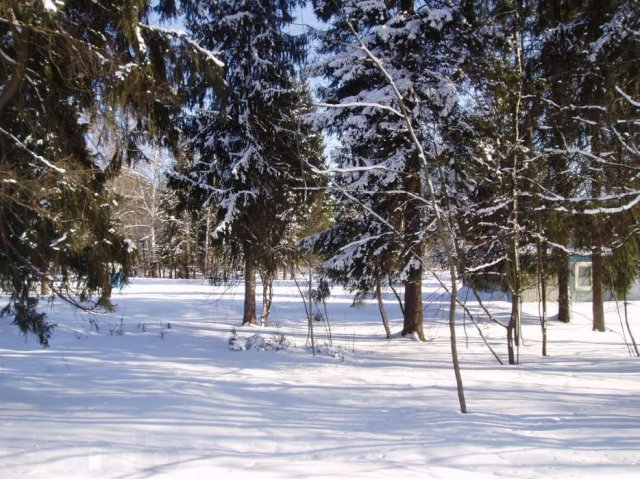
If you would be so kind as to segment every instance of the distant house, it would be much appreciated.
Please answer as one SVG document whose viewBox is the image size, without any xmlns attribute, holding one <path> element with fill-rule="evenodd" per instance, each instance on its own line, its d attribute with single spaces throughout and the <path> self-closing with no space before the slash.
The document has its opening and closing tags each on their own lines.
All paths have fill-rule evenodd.
<svg viewBox="0 0 640 480">
<path fill-rule="evenodd" d="M 592 301 L 592 267 L 590 255 L 571 255 L 569 258 L 569 285 L 571 300 L 573 302 L 588 302 Z M 640 280 L 635 278 L 627 294 L 627 300 L 640 300 Z M 616 294 L 605 287 L 604 296 L 604 301 L 611 301 L 616 299 Z"/>
<path fill-rule="evenodd" d="M 569 291 L 571 302 L 592 302 L 592 264 L 590 255 L 569 255 Z M 495 275 L 485 277 L 480 280 L 476 279 L 474 283 L 477 289 L 496 293 L 510 301 L 511 296 L 503 276 Z M 540 298 L 539 286 L 535 275 L 528 275 L 529 281 L 522 291 L 522 302 L 537 302 Z M 555 276 L 547 277 L 546 290 L 547 302 L 558 302 L 558 282 Z M 627 294 L 627 300 L 640 300 L 640 279 L 635 278 Z M 616 299 L 615 293 L 605 287 L 604 296 L 604 301 L 612 301 Z"/>
</svg>

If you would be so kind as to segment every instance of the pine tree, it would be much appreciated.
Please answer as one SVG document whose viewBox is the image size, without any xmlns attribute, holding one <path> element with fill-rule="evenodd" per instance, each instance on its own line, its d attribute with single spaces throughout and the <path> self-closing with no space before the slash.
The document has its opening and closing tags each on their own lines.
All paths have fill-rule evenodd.
<svg viewBox="0 0 640 480">
<path fill-rule="evenodd" d="M 319 34 L 322 45 L 320 52 L 324 57 L 313 70 L 327 78 L 330 84 L 320 92 L 327 109 L 320 117 L 328 129 L 340 138 L 342 147 L 335 159 L 342 173 L 335 178 L 343 203 L 336 224 L 325 239 L 327 255 L 337 251 L 340 255 L 329 263 L 333 272 L 338 263 L 347 279 L 355 272 L 362 276 L 359 288 L 375 289 L 376 278 L 390 275 L 402 281 L 405 287 L 404 321 L 403 334 L 424 338 L 421 287 L 427 245 L 434 236 L 435 213 L 427 197 L 426 176 L 439 176 L 437 164 L 445 157 L 439 130 L 443 121 L 456 105 L 456 88 L 452 78 L 456 70 L 454 55 L 447 56 L 451 44 L 448 40 L 461 16 L 455 7 L 443 8 L 440 2 L 423 2 L 415 9 L 413 1 L 383 2 L 315 2 L 316 10 L 323 19 L 332 19 L 332 29 Z M 399 101 L 389 80 L 375 62 L 360 47 L 358 37 L 396 82 L 421 144 L 433 163 L 432 172 L 426 173 L 404 117 L 399 114 Z M 433 250 L 439 249 L 437 241 L 431 244 Z"/>
<path fill-rule="evenodd" d="M 193 65 L 183 53 L 188 51 L 191 59 L 197 58 L 212 74 L 219 66 L 213 55 L 196 46 L 180 33 L 165 31 L 144 23 L 150 9 L 150 2 L 55 2 L 10 0 L 0 3 L 0 281 L 3 289 L 11 294 L 11 300 L 2 313 L 13 316 L 21 331 L 35 333 L 42 344 L 46 346 L 52 330 L 43 313 L 37 312 L 38 288 L 41 284 L 58 296 L 78 306 L 95 293 L 97 306 L 110 307 L 109 263 L 117 262 L 127 269 L 129 248 L 124 238 L 114 232 L 110 209 L 113 200 L 105 187 L 106 180 L 117 172 L 126 156 L 126 149 L 153 130 L 165 132 L 167 141 L 174 135 L 168 118 L 177 111 L 176 103 L 187 65 Z M 128 134 L 113 157 L 106 158 L 91 147 L 90 124 L 125 125 Z"/>
<path fill-rule="evenodd" d="M 226 67 L 225 79 L 228 91 L 225 98 L 211 101 L 207 93 L 210 86 L 204 83 L 194 99 L 198 109 L 187 122 L 188 144 L 194 155 L 184 178 L 198 189 L 202 205 L 217 208 L 218 221 L 214 234 L 218 240 L 230 246 L 234 256 L 244 258 L 245 300 L 243 323 L 256 324 L 255 301 L 255 275 L 258 268 L 271 277 L 291 249 L 284 248 L 291 223 L 301 216 L 314 199 L 311 192 L 318 182 L 308 166 L 321 167 L 321 138 L 302 118 L 311 110 L 311 101 L 304 82 L 297 80 L 296 65 L 305 58 L 305 39 L 285 32 L 285 27 L 293 21 L 291 10 L 301 2 L 295 1 L 266 2 L 254 0 L 242 2 L 223 0 L 196 7 L 186 6 L 187 27 L 205 47 L 223 50 Z"/>
<path fill-rule="evenodd" d="M 637 35 L 640 25 L 637 2 L 621 0 L 608 2 L 540 2 L 540 28 L 552 32 L 545 34 L 541 69 L 549 80 L 545 115 L 551 128 L 546 147 L 563 160 L 562 170 L 573 175 L 563 183 L 571 186 L 571 191 L 559 191 L 559 208 L 571 212 L 576 219 L 571 233 L 573 246 L 592 251 L 593 330 L 604 331 L 605 257 L 604 252 L 612 248 L 620 248 L 628 237 L 628 228 L 635 229 L 638 222 L 627 216 L 637 194 L 636 172 L 637 156 L 627 143 L 638 135 L 633 106 L 624 100 L 624 95 L 638 96 L 639 72 L 637 62 L 640 46 Z M 571 197 L 570 203 L 562 201 Z"/>
<path fill-rule="evenodd" d="M 520 343 L 521 315 L 520 309 L 521 295 L 524 285 L 523 251 L 529 240 L 525 235 L 532 232 L 535 223 L 526 223 L 532 217 L 523 214 L 526 209 L 524 192 L 529 186 L 523 180 L 528 177 L 527 166 L 535 155 L 534 137 L 527 128 L 532 123 L 534 91 L 535 83 L 531 78 L 527 69 L 531 49 L 535 48 L 528 31 L 531 14 L 530 7 L 523 2 L 506 0 L 479 7 L 475 12 L 473 30 L 479 49 L 475 52 L 477 56 L 465 66 L 474 88 L 479 93 L 469 120 L 475 127 L 476 156 L 482 160 L 477 165 L 474 206 L 466 211 L 470 217 L 466 223 L 472 227 L 470 240 L 476 254 L 481 253 L 475 261 L 481 264 L 494 264 L 502 257 L 506 272 L 506 280 L 511 296 L 512 311 L 507 328 L 509 364 L 517 361 L 515 349 Z"/>
</svg>

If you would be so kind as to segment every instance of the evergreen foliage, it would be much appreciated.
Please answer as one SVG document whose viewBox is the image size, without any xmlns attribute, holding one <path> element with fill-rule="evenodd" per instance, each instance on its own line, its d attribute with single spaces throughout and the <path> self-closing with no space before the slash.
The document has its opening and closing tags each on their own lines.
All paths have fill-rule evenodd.
<svg viewBox="0 0 640 480">
<path fill-rule="evenodd" d="M 490 269 L 503 274 L 513 295 L 515 309 L 519 294 L 526 286 L 527 272 L 524 253 L 531 257 L 539 244 L 543 250 L 552 245 L 555 261 L 551 267 L 562 281 L 561 290 L 567 291 L 567 252 L 591 250 L 597 266 L 605 250 L 619 247 L 637 231 L 637 223 L 630 212 L 638 195 L 636 181 L 637 155 L 627 147 L 638 134 L 631 103 L 623 101 L 622 91 L 638 96 L 638 12 L 630 3 L 625 1 L 583 3 L 579 2 L 506 1 L 469 3 L 465 7 L 467 31 L 461 42 L 467 53 L 463 67 L 466 105 L 459 120 L 448 129 L 449 144 L 455 146 L 454 165 L 456 183 L 453 189 L 465 254 L 466 269 L 484 277 Z M 561 320 L 568 321 L 568 297 L 561 292 Z"/>
<path fill-rule="evenodd" d="M 192 204 L 217 209 L 217 223 L 213 233 L 216 238 L 229 246 L 233 258 L 244 258 L 245 266 L 246 296 L 245 323 L 256 323 L 251 290 L 256 267 L 271 275 L 279 265 L 288 263 L 295 252 L 292 229 L 300 224 L 313 200 L 321 180 L 309 167 L 321 167 L 321 136 L 303 119 L 313 108 L 306 84 L 297 78 L 296 66 L 305 58 L 306 38 L 285 32 L 285 27 L 293 21 L 291 10 L 301 3 L 297 1 L 266 2 L 221 0 L 198 6 L 185 3 L 186 25 L 203 46 L 224 51 L 225 77 L 228 92 L 225 98 L 211 99 L 209 95 L 210 85 L 202 83 L 192 98 L 195 113 L 186 121 L 185 131 L 189 148 L 193 153 L 181 170 L 185 173 L 182 179 L 193 196 L 200 199 Z"/>
<path fill-rule="evenodd" d="M 122 198 L 109 187 L 127 163 L 145 158 L 148 145 L 173 151 L 179 172 L 168 181 L 172 192 L 153 193 L 164 182 L 130 184 L 141 191 L 135 210 L 150 212 L 146 231 L 133 234 L 146 275 L 204 276 L 225 279 L 244 269 L 246 288 L 245 322 L 255 323 L 255 274 L 259 271 L 267 288 L 278 269 L 292 268 L 302 255 L 298 241 L 322 254 L 324 272 L 356 293 L 356 300 L 376 295 L 384 318 L 381 285 L 405 285 L 404 333 L 423 337 L 421 280 L 427 268 L 450 256 L 467 280 L 497 273 L 512 294 L 512 317 L 507 327 L 510 361 L 519 340 L 519 305 L 522 292 L 554 271 L 561 282 L 560 320 L 568 321 L 568 253 L 590 251 L 593 259 L 594 329 L 603 331 L 602 301 L 607 287 L 622 297 L 638 273 L 640 110 L 640 12 L 636 1 L 468 0 L 313 0 L 314 10 L 327 29 L 315 31 L 317 57 L 304 69 L 311 44 L 307 36 L 290 34 L 294 10 L 308 3 L 301 0 L 189 0 L 87 1 L 6 0 L 0 6 L 0 285 L 12 298 L 2 312 L 13 317 L 22 332 L 35 334 L 45 346 L 53 328 L 38 310 L 38 299 L 47 291 L 80 307 L 110 307 L 109 266 L 130 267 L 132 244 L 126 238 L 127 216 L 114 220 L 114 207 Z M 328 170 L 323 162 L 321 129 L 339 140 Z M 149 23 L 150 18 L 168 20 L 179 15 L 189 34 Z M 306 75 L 324 77 L 316 108 Z"/>
<path fill-rule="evenodd" d="M 359 40 L 378 59 L 396 83 L 419 141 L 429 158 L 431 170 L 427 175 L 440 176 L 438 169 L 445 151 L 440 130 L 445 120 L 457 107 L 457 88 L 454 80 L 459 59 L 454 56 L 450 36 L 459 25 L 460 13 L 437 2 L 355 2 L 318 2 L 313 3 L 319 15 L 332 21 L 330 30 L 319 33 L 322 57 L 312 70 L 328 79 L 329 84 L 319 92 L 326 110 L 319 114 L 320 123 L 341 139 L 341 147 L 334 159 L 340 170 L 334 179 L 339 201 L 336 225 L 317 240 L 316 246 L 330 258 L 324 265 L 332 277 L 355 289 L 372 294 L 379 279 L 390 277 L 405 284 L 406 300 L 404 334 L 416 334 L 422 338 L 422 308 L 420 289 L 426 245 L 434 238 L 435 216 L 426 194 L 425 171 L 402 115 L 394 89 L 382 71 L 360 47 Z M 437 242 L 431 241 L 433 252 Z"/>
<path fill-rule="evenodd" d="M 163 30 L 144 23 L 150 11 L 150 2 L 143 0 L 128 2 L 98 2 L 82 1 L 54 2 L 8 0 L 0 4 L 0 280 L 3 290 L 11 294 L 10 303 L 2 312 L 13 315 L 22 332 L 34 332 L 45 346 L 52 330 L 44 315 L 36 312 L 40 286 L 77 306 L 84 306 L 91 295 L 98 294 L 93 304 L 108 308 L 110 304 L 109 264 L 115 262 L 127 269 L 129 248 L 124 238 L 116 234 L 111 217 L 112 196 L 105 188 L 106 180 L 116 173 L 129 154 L 135 154 L 135 141 L 156 132 L 165 132 L 164 141 L 168 145 L 177 132 L 171 126 L 170 117 L 180 110 L 177 106 L 187 70 L 193 70 L 196 57 L 211 74 L 219 68 L 219 60 L 178 33 Z M 119 137 L 114 155 L 108 158 L 92 148 L 90 126 L 97 123 L 126 129 L 126 137 Z"/>
</svg>

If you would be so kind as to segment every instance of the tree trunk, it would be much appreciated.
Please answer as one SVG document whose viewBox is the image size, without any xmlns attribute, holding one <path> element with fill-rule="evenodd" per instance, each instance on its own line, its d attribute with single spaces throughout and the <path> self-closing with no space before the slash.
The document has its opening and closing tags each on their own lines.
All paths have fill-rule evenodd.
<svg viewBox="0 0 640 480">
<path fill-rule="evenodd" d="M 546 302 L 547 298 L 546 289 L 546 278 L 544 268 L 544 260 L 545 250 L 542 246 L 541 242 L 538 242 L 538 257 L 537 266 L 540 289 L 540 299 L 541 307 L 540 320 L 542 335 L 542 356 L 547 356 L 547 315 Z"/>
<path fill-rule="evenodd" d="M 16 49 L 16 54 L 13 73 L 5 83 L 2 90 L 0 90 L 0 114 L 19 96 L 20 89 L 25 78 L 29 59 L 29 43 L 31 34 L 28 28 L 20 30 L 16 27 L 11 29 L 14 36 L 14 40 Z"/>
<path fill-rule="evenodd" d="M 389 274 L 388 278 L 389 286 L 397 300 L 399 305 L 399 307 L 403 316 L 405 312 L 403 303 L 402 298 L 396 289 L 394 288 L 391 276 Z"/>
<path fill-rule="evenodd" d="M 510 320 L 507 326 L 507 336 L 508 358 L 509 364 L 513 365 L 517 363 L 517 359 L 514 346 L 519 346 L 519 329 L 518 325 L 520 316 L 520 295 L 513 291 L 512 298 L 512 308 Z"/>
<path fill-rule="evenodd" d="M 46 296 L 51 294 L 51 290 L 49 282 L 49 280 L 47 272 L 45 272 L 41 277 L 41 295 Z"/>
<path fill-rule="evenodd" d="M 407 278 L 404 282 L 405 289 L 404 314 L 404 322 L 402 336 L 416 335 L 420 341 L 424 341 L 422 302 L 422 252 L 423 246 L 421 241 L 415 241 L 422 229 L 422 212 L 416 201 L 410 198 L 407 202 L 404 211 L 404 236 L 410 249 L 405 261 L 408 266 Z M 406 191 L 417 196 L 422 196 L 420 165 L 418 159 L 412 159 L 409 163 L 405 184 Z M 415 257 L 419 257 L 417 267 Z"/>
<path fill-rule="evenodd" d="M 467 413 L 466 399 L 465 398 L 460 366 L 457 349 L 457 343 L 455 327 L 456 321 L 456 305 L 458 292 L 457 287 L 458 278 L 456 265 L 450 252 L 450 262 L 449 267 L 451 278 L 451 286 L 450 307 L 449 318 L 450 344 L 452 360 L 456 382 L 460 408 L 462 413 Z"/>
<path fill-rule="evenodd" d="M 546 281 L 544 275 L 541 278 L 541 291 L 542 313 L 541 318 L 542 340 L 542 356 L 547 356 L 547 320 L 546 297 Z"/>
<path fill-rule="evenodd" d="M 512 293 L 511 306 L 511 313 L 509 322 L 507 326 L 507 336 L 508 356 L 509 364 L 512 365 L 518 363 L 518 356 L 514 348 L 515 345 L 519 352 L 521 329 L 521 274 L 519 258 L 519 236 L 517 232 L 517 210 L 515 210 L 516 214 L 514 216 L 516 225 L 516 229 L 514 232 L 512 257 L 509 268 L 511 295 Z"/>
<path fill-rule="evenodd" d="M 507 329 L 507 336 L 509 364 L 516 364 L 518 361 L 518 356 L 514 350 L 514 344 L 519 350 L 521 333 L 521 292 L 522 288 L 521 281 L 521 272 L 519 252 L 520 246 L 518 228 L 519 230 L 518 215 L 517 193 L 514 191 L 514 229 L 512 249 L 509 270 L 510 279 L 509 279 L 512 297 L 511 304 L 511 314 Z"/>
<path fill-rule="evenodd" d="M 205 278 L 209 277 L 213 277 L 213 272 L 211 254 L 210 249 L 211 221 L 211 210 L 208 206 L 205 211 L 206 218 L 204 242 L 205 242 L 204 247 L 203 275 Z"/>
<path fill-rule="evenodd" d="M 602 283 L 603 277 L 602 242 L 600 232 L 597 226 L 594 232 L 594 246 L 592 252 L 592 297 L 593 331 L 605 332 L 605 324 L 603 302 L 603 287 Z"/>
<path fill-rule="evenodd" d="M 150 229 L 149 238 L 150 249 L 149 253 L 150 257 L 150 270 L 152 278 L 159 278 L 159 263 L 158 256 L 157 233 L 156 225 L 160 214 L 159 184 L 160 180 L 160 151 L 155 148 L 153 159 L 153 175 L 151 180 L 150 202 L 147 202 L 146 197 L 142 191 L 140 195 L 144 200 L 146 213 L 149 215 L 149 225 Z"/>
<path fill-rule="evenodd" d="M 190 240 L 191 236 L 190 227 L 190 221 L 188 217 L 188 214 L 184 214 L 185 222 L 184 221 L 185 229 L 185 242 L 186 246 L 185 250 L 185 254 L 183 258 L 183 275 L 185 279 L 190 279 L 190 271 L 189 264 L 191 260 L 191 255 Z"/>
<path fill-rule="evenodd" d="M 636 342 L 633 334 L 630 327 L 629 322 L 628 311 L 627 290 L 625 289 L 623 294 L 624 310 L 624 314 L 626 327 L 630 337 L 633 348 L 637 357 L 640 357 L 640 351 L 638 350 L 638 346 Z"/>
<path fill-rule="evenodd" d="M 404 323 L 402 332 L 402 336 L 412 335 L 416 334 L 420 341 L 425 341 L 423 326 L 422 295 L 422 267 L 410 269 L 409 277 L 405 283 L 405 306 Z"/>
<path fill-rule="evenodd" d="M 558 264 L 559 262 L 557 275 L 558 281 L 558 321 L 565 323 L 570 323 L 570 306 L 569 283 L 569 256 L 566 251 L 559 249 L 557 252 Z"/>
<path fill-rule="evenodd" d="M 314 322 L 313 303 L 313 271 L 310 265 L 309 268 L 308 293 L 308 306 L 309 304 L 308 312 L 308 337 L 310 338 L 313 356 L 315 358 L 315 338 L 313 320 Z"/>
<path fill-rule="evenodd" d="M 155 224 L 152 219 L 151 224 L 150 241 L 151 273 L 152 278 L 157 278 L 158 276 L 157 248 L 157 244 Z"/>
<path fill-rule="evenodd" d="M 520 263 L 520 229 L 519 192 L 518 176 L 519 172 L 519 158 L 518 151 L 514 150 L 513 154 L 511 175 L 512 181 L 512 214 L 513 234 L 509 264 L 510 286 L 512 294 L 512 308 L 511 315 L 507 330 L 509 364 L 515 364 L 518 360 L 514 352 L 514 345 L 519 348 L 521 333 L 521 314 L 520 307 L 522 288 L 522 275 Z M 514 41 L 516 66 L 519 76 L 513 115 L 514 137 L 514 144 L 518 144 L 521 140 L 520 123 L 521 102 L 523 97 L 524 73 L 522 54 L 521 37 L 517 25 L 514 28 Z M 516 7 L 516 15 L 520 20 L 520 12 Z"/>
<path fill-rule="evenodd" d="M 377 301 L 383 324 L 386 334 L 386 339 L 391 339 L 391 333 L 388 321 L 388 317 L 384 305 L 382 296 L 381 283 L 380 276 L 376 276 L 376 283 L 375 292 Z"/>
<path fill-rule="evenodd" d="M 253 254 L 249 245 L 245 243 L 245 281 L 244 304 L 243 325 L 248 324 L 254 325 L 257 323 L 256 318 L 256 288 L 255 265 Z"/>
<path fill-rule="evenodd" d="M 273 274 L 266 272 L 261 272 L 262 285 L 263 291 L 262 295 L 263 299 L 261 317 L 261 325 L 266 327 L 271 309 L 273 297 Z"/>
<path fill-rule="evenodd" d="M 199 252 L 201 251 L 199 243 L 199 237 L 198 233 L 199 227 L 196 220 L 193 220 L 191 227 L 193 231 L 192 237 L 193 239 L 193 247 L 190 253 L 189 267 L 194 269 L 191 272 L 192 277 L 195 278 L 197 277 L 198 271 L 200 264 Z"/>
</svg>

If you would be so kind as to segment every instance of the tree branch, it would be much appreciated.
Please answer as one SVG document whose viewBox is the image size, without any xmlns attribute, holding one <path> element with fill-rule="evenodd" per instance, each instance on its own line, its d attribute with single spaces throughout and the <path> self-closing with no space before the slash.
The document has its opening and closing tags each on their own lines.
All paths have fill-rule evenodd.
<svg viewBox="0 0 640 480">
<path fill-rule="evenodd" d="M 27 65 L 29 58 L 29 44 L 30 34 L 28 30 L 24 30 L 21 36 L 13 30 L 16 46 L 16 56 L 14 66 L 14 71 L 9 79 L 0 92 L 0 114 L 2 114 L 5 108 L 15 99 L 26 76 Z"/>
</svg>

